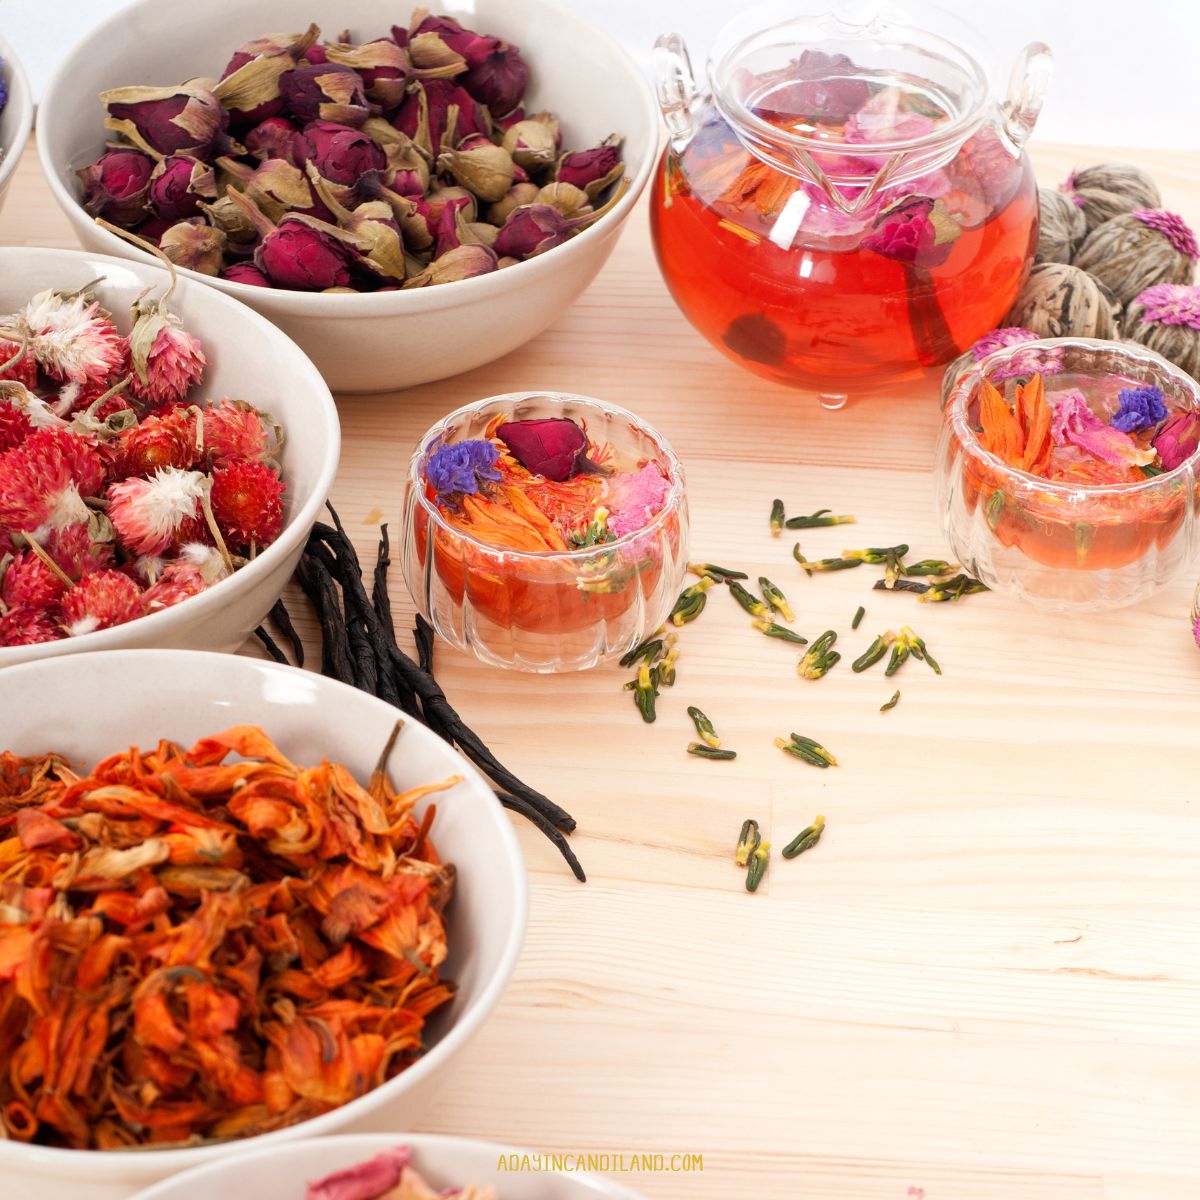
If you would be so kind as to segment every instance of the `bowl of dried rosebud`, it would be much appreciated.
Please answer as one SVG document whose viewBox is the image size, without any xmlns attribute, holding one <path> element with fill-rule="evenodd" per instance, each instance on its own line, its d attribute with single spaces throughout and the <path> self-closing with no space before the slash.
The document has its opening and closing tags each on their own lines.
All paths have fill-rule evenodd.
<svg viewBox="0 0 1200 1200">
<path fill-rule="evenodd" d="M 280 326 L 311 356 L 335 391 L 394 391 L 477 367 L 517 348 L 555 320 L 599 272 L 652 169 L 659 128 L 647 82 L 623 49 L 555 0 L 451 0 L 434 12 L 420 10 L 403 26 L 386 0 L 362 0 L 350 14 L 339 0 L 228 0 L 217 8 L 182 8 L 169 0 L 140 0 L 104 23 L 62 63 L 43 100 L 37 138 L 43 171 L 84 246 L 108 253 L 140 256 L 156 245 L 186 273 L 236 296 Z"/>
<path fill-rule="evenodd" d="M 192 651 L 124 650 L 19 665 L 2 682 L 21 702 L 6 705 L 0 737 L 0 838 L 5 864 L 0 920 L 0 1166 L 6 1200 L 117 1200 L 180 1171 L 261 1148 L 289 1149 L 297 1140 L 355 1128 L 409 1128 L 423 1120 L 453 1061 L 494 1010 L 520 954 L 527 914 L 527 875 L 515 834 L 494 790 L 452 744 L 375 697 L 323 676 L 244 657 Z"/>
<path fill-rule="evenodd" d="M 170 647 L 233 651 L 245 641 L 275 603 L 291 575 L 337 470 L 341 432 L 331 394 L 314 366 L 279 329 L 223 294 L 161 268 L 72 250 L 0 248 L 0 668 L 31 659 L 122 647 Z"/>
<path fill-rule="evenodd" d="M 33 119 L 33 106 L 29 85 L 19 61 L 6 41 L 0 36 L 0 208 L 2 208 L 7 191 L 31 130 Z"/>
<path fill-rule="evenodd" d="M 218 1195 L 224 1200 L 255 1200 L 267 1194 L 275 1200 L 438 1200 L 442 1197 L 456 1197 L 460 1200 L 640 1200 L 637 1194 L 606 1178 L 589 1173 L 620 1168 L 620 1156 L 602 1152 L 591 1155 L 524 1150 L 469 1138 L 423 1134 L 352 1134 L 292 1143 L 285 1147 L 255 1150 L 215 1164 L 187 1171 L 137 1194 L 132 1200 L 205 1200 Z"/>
</svg>

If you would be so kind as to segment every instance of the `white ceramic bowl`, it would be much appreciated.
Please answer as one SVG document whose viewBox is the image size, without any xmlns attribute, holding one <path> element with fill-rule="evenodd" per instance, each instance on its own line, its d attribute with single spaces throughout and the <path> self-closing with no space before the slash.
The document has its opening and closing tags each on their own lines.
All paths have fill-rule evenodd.
<svg viewBox="0 0 1200 1200">
<path fill-rule="evenodd" d="M 460 987 L 449 1009 L 430 1020 L 429 1053 L 401 1074 L 348 1105 L 292 1127 L 246 1140 L 190 1149 L 98 1152 L 46 1148 L 0 1139 L 0 1193 L 8 1200 L 123 1200 L 136 1190 L 176 1172 L 261 1147 L 281 1147 L 285 1167 L 296 1139 L 330 1133 L 372 1117 L 375 1128 L 408 1129 L 422 1121 L 450 1062 L 493 1009 L 518 959 L 528 910 L 526 872 L 514 832 L 488 784 L 460 754 L 416 721 L 408 720 L 390 762 L 393 783 L 400 789 L 461 774 L 465 782 L 436 796 L 437 814 L 431 833 L 442 856 L 457 865 L 457 886 L 448 914 L 448 957 L 444 973 Z M 56 750 L 85 765 L 134 744 L 148 746 L 164 736 L 184 744 L 238 723 L 260 724 L 294 762 L 311 763 L 324 756 L 343 763 L 365 782 L 399 716 L 394 708 L 371 696 L 314 673 L 235 656 L 179 651 L 131 650 L 31 663 L 0 673 L 0 748 L 30 754 Z M 286 1194 L 268 1185 L 253 1192 L 257 1200 Z"/>
<path fill-rule="evenodd" d="M 542 331 L 576 299 L 601 268 L 653 167 L 659 123 L 649 87 L 640 70 L 617 44 L 556 0 L 448 0 L 433 7 L 479 31 L 504 37 L 519 45 L 533 72 L 526 110 L 551 109 L 560 117 L 566 146 L 583 150 L 615 132 L 625 135 L 624 156 L 632 187 L 611 212 L 563 246 L 531 260 L 486 276 L 408 291 L 355 295 L 326 295 L 267 289 L 195 275 L 257 309 L 295 339 L 310 355 L 335 391 L 359 392 L 401 389 L 469 370 L 510 352 Z M 408 15 L 390 0 L 359 0 L 350 8 L 341 0 L 224 0 L 218 5 L 177 4 L 174 0 L 139 0 L 95 29 L 61 64 L 40 106 L 37 137 L 42 166 L 54 194 L 85 247 L 127 257 L 140 257 L 140 252 L 98 227 L 79 205 L 75 169 L 97 158 L 104 145 L 103 110 L 96 95 L 107 88 L 130 84 L 169 85 L 194 76 L 218 76 L 236 46 L 252 38 L 317 22 L 330 36 L 352 20 L 352 34 L 365 40 L 382 36 Z"/>
<path fill-rule="evenodd" d="M 33 122 L 33 106 L 31 92 L 24 72 L 10 45 L 0 37 L 0 57 L 3 61 L 2 74 L 8 89 L 8 101 L 0 116 L 0 208 L 2 208 L 8 188 L 28 138 Z"/>
<path fill-rule="evenodd" d="M 532 1152 L 468 1138 L 403 1133 L 378 1135 L 346 1135 L 254 1151 L 178 1175 L 137 1194 L 132 1200 L 295 1200 L 304 1200 L 306 1183 L 368 1159 L 385 1150 L 406 1144 L 413 1149 L 413 1164 L 434 1188 L 493 1185 L 502 1200 L 639 1200 L 638 1195 L 606 1179 L 585 1173 L 499 1170 L 498 1162 Z"/>
<path fill-rule="evenodd" d="M 0 648 L 0 668 L 20 662 L 91 650 L 151 646 L 232 651 L 244 643 L 278 598 L 290 578 L 336 474 L 340 445 L 340 425 L 331 393 L 314 366 L 291 341 L 267 321 L 235 301 L 202 284 L 181 278 L 170 303 L 188 331 L 200 338 L 209 364 L 196 396 L 204 399 L 245 398 L 284 424 L 286 436 L 281 460 L 285 485 L 285 525 L 278 539 L 229 579 L 173 607 L 111 629 L 37 645 Z M 77 287 L 103 276 L 95 291 L 124 332 L 129 332 L 129 305 L 146 287 L 164 288 L 168 277 L 156 263 L 134 263 L 78 251 L 0 247 L 0 313 L 11 313 L 41 289 Z"/>
</svg>

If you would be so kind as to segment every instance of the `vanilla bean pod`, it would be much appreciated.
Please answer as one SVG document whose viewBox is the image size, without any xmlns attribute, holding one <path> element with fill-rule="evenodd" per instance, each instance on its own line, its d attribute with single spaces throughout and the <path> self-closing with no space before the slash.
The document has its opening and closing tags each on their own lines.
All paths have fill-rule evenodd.
<svg viewBox="0 0 1200 1200">
<path fill-rule="evenodd" d="M 433 673 L 434 633 L 433 627 L 421 614 L 416 613 L 413 634 L 418 653 L 418 659 L 421 669 L 431 674 Z"/>
<path fill-rule="evenodd" d="M 503 806 L 523 816 L 539 829 L 558 849 L 579 882 L 586 882 L 586 874 L 569 844 L 558 828 L 539 811 L 525 801 L 508 793 L 497 791 L 496 795 Z"/>
<path fill-rule="evenodd" d="M 266 629 L 260 625 L 254 630 L 254 634 L 263 645 L 273 660 L 284 665 L 291 665 L 285 654 Z"/>
<path fill-rule="evenodd" d="M 297 567 L 296 578 L 316 609 L 322 632 L 322 673 L 353 686 L 355 681 L 343 611 L 335 582 L 325 567 L 306 550 Z"/>
<path fill-rule="evenodd" d="M 303 643 L 291 619 L 281 596 L 276 602 L 268 614 L 279 632 L 286 638 L 292 649 L 296 665 L 300 667 L 304 665 L 304 650 Z"/>
</svg>

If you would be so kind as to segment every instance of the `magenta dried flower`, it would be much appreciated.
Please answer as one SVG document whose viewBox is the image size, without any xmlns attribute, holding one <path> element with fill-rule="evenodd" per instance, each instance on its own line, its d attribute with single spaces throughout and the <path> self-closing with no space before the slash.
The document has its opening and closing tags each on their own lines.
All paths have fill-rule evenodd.
<svg viewBox="0 0 1200 1200">
<path fill-rule="evenodd" d="M 1158 322 L 1166 325 L 1181 326 L 1200 331 L 1200 286 L 1183 284 L 1161 283 L 1146 289 L 1137 296 L 1136 301 L 1142 307 L 1140 322 Z"/>
<path fill-rule="evenodd" d="M 427 154 L 438 154 L 446 137 L 451 106 L 456 110 L 452 141 L 455 145 L 465 137 L 476 133 L 487 135 L 490 131 L 486 113 L 472 95 L 450 80 L 430 79 L 411 83 L 406 98 L 391 118 L 392 125 L 412 139 Z"/>
<path fill-rule="evenodd" d="M 530 71 L 517 46 L 500 40 L 482 60 L 471 64 L 462 80 L 463 87 L 492 111 L 508 112 L 519 106 L 530 79 Z"/>
<path fill-rule="evenodd" d="M 569 152 L 558 159 L 553 178 L 557 182 L 569 183 L 586 192 L 589 198 L 594 200 L 601 192 L 619 178 L 623 170 L 621 150 L 622 139 L 617 135 L 612 135 L 596 147 L 583 151 Z"/>
<path fill-rule="evenodd" d="M 83 186 L 82 204 L 92 216 L 100 216 L 120 225 L 133 225 L 146 215 L 150 178 L 155 166 L 153 158 L 136 150 L 121 149 L 108 151 L 95 162 L 76 172 Z"/>
<path fill-rule="evenodd" d="M 215 150 L 223 149 L 223 135 L 228 123 L 228 114 L 212 91 L 191 84 L 168 88 L 129 87 L 114 89 L 101 93 L 100 98 L 108 110 L 107 127 L 121 134 L 141 148 L 163 155 L 186 154 L 199 158 L 209 158 Z"/>
<path fill-rule="evenodd" d="M 299 127 L 286 116 L 273 116 L 261 122 L 243 136 L 243 142 L 248 152 L 262 159 L 273 158 L 282 158 L 294 165 L 292 146 L 293 140 L 300 132 Z"/>
<path fill-rule="evenodd" d="M 1194 233 L 1180 215 L 1161 209 L 1138 209 L 1133 212 L 1133 217 L 1145 225 L 1164 235 L 1178 253 L 1195 262 L 1200 256 L 1200 250 Z"/>
<path fill-rule="evenodd" d="M 335 237 L 306 223 L 302 218 L 286 216 L 273 231 L 266 235 L 255 252 L 254 263 L 277 287 L 308 291 L 320 291 L 333 287 L 347 287 L 351 284 L 350 256 L 346 246 Z"/>
<path fill-rule="evenodd" d="M 212 167 L 188 156 L 177 155 L 164 158 L 155 169 L 149 186 L 149 199 L 154 212 L 160 217 L 175 222 L 199 214 L 201 201 L 213 201 L 218 197 Z"/>
<path fill-rule="evenodd" d="M 360 130 L 321 120 L 311 122 L 294 138 L 293 149 L 295 165 L 302 168 L 310 161 L 320 176 L 333 182 L 348 185 L 355 183 L 366 171 L 382 171 L 387 165 L 387 156 L 383 148 Z"/>
<path fill-rule="evenodd" d="M 495 436 L 501 440 L 518 463 L 532 474 L 539 475 L 553 482 L 563 482 L 582 472 L 603 470 L 588 458 L 589 440 L 583 428 L 571 418 L 545 418 L 506 422 L 496 427 Z"/>
<path fill-rule="evenodd" d="M 573 229 L 572 221 L 564 216 L 553 205 L 537 203 L 520 206 L 511 213 L 492 247 L 498 255 L 525 259 L 550 250 L 569 240 Z"/>
<path fill-rule="evenodd" d="M 885 257 L 910 265 L 930 267 L 944 263 L 962 229 L 941 203 L 927 196 L 914 196 L 906 198 L 884 210 L 876 220 L 873 230 L 863 237 L 861 244 Z"/>
<path fill-rule="evenodd" d="M 361 76 L 351 68 L 333 63 L 300 66 L 284 75 L 279 83 L 285 111 L 298 121 L 305 124 L 317 120 L 330 121 L 359 127 L 369 116 L 369 108 Z"/>
<path fill-rule="evenodd" d="M 224 268 L 220 273 L 220 278 L 253 286 L 270 288 L 274 286 L 269 278 L 252 263 L 248 262 L 240 262 Z"/>
<path fill-rule="evenodd" d="M 980 338 L 970 347 L 970 352 L 975 361 L 980 361 L 995 351 L 1038 339 L 1039 335 L 1031 330 L 1018 326 L 1009 326 L 993 330 Z"/>
<path fill-rule="evenodd" d="M 1166 421 L 1152 442 L 1152 446 L 1158 453 L 1164 471 L 1170 471 L 1181 465 L 1195 454 L 1200 445 L 1200 410 L 1180 413 Z"/>
</svg>

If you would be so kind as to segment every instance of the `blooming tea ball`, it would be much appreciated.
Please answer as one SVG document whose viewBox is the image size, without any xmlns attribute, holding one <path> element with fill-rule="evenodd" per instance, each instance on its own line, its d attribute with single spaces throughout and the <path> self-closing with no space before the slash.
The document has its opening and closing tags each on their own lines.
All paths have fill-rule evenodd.
<svg viewBox="0 0 1200 1200">
<path fill-rule="evenodd" d="M 1200 381 L 1200 286 L 1164 283 L 1146 289 L 1127 306 L 1122 327 L 1122 336 L 1155 351 Z"/>
<path fill-rule="evenodd" d="M 1089 272 L 1110 289 L 1120 305 L 1127 304 L 1147 288 L 1159 283 L 1187 284 L 1193 280 L 1196 261 L 1200 254 L 1195 235 L 1179 215 L 1159 209 L 1140 209 L 1113 218 L 1091 231 L 1075 255 L 1073 264 Z"/>
<path fill-rule="evenodd" d="M 1082 210 L 1089 230 L 1118 215 L 1142 208 L 1158 208 L 1162 202 L 1160 193 L 1152 178 L 1140 168 L 1127 164 L 1102 164 L 1075 170 L 1061 186 L 1061 190 Z"/>
<path fill-rule="evenodd" d="M 1049 262 L 1070 263 L 1075 250 L 1087 234 L 1087 223 L 1082 210 L 1064 192 L 1043 186 L 1039 191 L 1039 235 L 1035 258 L 1036 263 Z"/>
<path fill-rule="evenodd" d="M 1097 279 L 1076 265 L 1057 263 L 1035 265 L 1004 324 L 1030 329 L 1040 337 L 1060 337 L 1075 336 L 1112 339 L 1116 332 L 1116 319 L 1120 310 L 1108 288 Z"/>
</svg>

